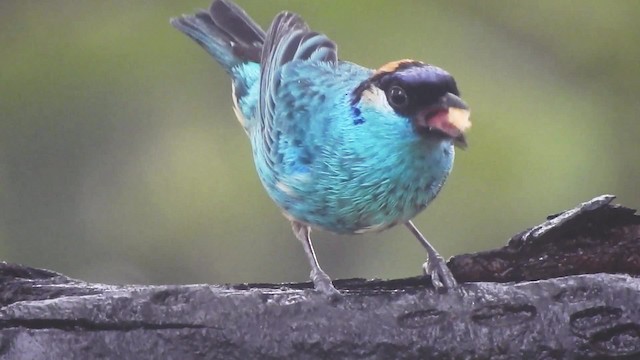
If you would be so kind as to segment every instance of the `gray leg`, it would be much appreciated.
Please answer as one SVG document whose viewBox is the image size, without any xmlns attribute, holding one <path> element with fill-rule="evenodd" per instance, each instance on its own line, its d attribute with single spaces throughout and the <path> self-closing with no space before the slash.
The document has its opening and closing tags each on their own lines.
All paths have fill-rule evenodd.
<svg viewBox="0 0 640 360">
<path fill-rule="evenodd" d="M 335 296 L 340 294 L 334 287 L 329 277 L 321 268 L 317 260 L 310 237 L 310 227 L 296 221 L 292 221 L 292 228 L 295 235 L 302 244 L 312 269 L 311 272 L 310 277 L 314 284 L 315 289 L 329 296 Z"/>
<path fill-rule="evenodd" d="M 441 288 L 446 289 L 457 286 L 457 283 L 446 263 L 434 248 L 419 231 L 411 221 L 408 221 L 405 225 L 425 248 L 426 248 L 428 256 L 427 262 L 423 263 L 423 269 L 427 275 L 430 275 L 434 286 L 437 289 Z"/>
</svg>

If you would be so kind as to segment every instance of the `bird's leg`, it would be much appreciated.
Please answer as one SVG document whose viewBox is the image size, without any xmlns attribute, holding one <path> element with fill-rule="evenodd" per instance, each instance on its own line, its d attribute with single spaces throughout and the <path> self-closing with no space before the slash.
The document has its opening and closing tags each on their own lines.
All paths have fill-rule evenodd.
<svg viewBox="0 0 640 360">
<path fill-rule="evenodd" d="M 310 275 L 310 277 L 314 284 L 315 289 L 331 297 L 339 295 L 339 293 L 333 285 L 330 278 L 321 268 L 317 260 L 310 236 L 310 227 L 301 223 L 296 221 L 292 221 L 292 228 L 295 235 L 302 244 L 306 255 L 312 269 Z"/>
<path fill-rule="evenodd" d="M 428 257 L 427 261 L 423 264 L 423 269 L 426 274 L 431 276 L 432 282 L 436 289 L 440 288 L 445 289 L 451 288 L 457 286 L 457 283 L 453 275 L 447 266 L 445 261 L 435 249 L 419 231 L 411 221 L 404 223 L 407 227 L 418 240 L 427 250 Z"/>
</svg>

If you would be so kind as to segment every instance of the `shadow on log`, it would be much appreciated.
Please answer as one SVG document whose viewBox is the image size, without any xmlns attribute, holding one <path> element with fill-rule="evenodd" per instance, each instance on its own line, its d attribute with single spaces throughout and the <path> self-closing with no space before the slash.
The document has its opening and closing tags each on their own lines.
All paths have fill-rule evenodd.
<svg viewBox="0 0 640 360">
<path fill-rule="evenodd" d="M 435 292 L 424 277 L 384 281 L 355 279 L 335 281 L 335 285 L 345 296 L 333 302 L 310 290 L 310 283 L 289 284 L 195 285 L 173 286 L 115 286 L 82 282 L 54 272 L 0 262 L 0 359 L 435 359 L 640 359 L 640 280 L 633 276 L 640 274 L 640 218 L 634 210 L 609 204 L 614 196 L 604 195 L 563 213 L 549 217 L 545 223 L 514 236 L 504 248 L 482 253 L 457 256 L 448 262 L 462 286 L 444 293 Z"/>
</svg>

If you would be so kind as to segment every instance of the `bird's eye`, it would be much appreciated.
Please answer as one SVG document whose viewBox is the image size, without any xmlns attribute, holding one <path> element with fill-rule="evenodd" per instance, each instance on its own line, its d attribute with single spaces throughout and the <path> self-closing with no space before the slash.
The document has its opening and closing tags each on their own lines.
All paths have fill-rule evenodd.
<svg viewBox="0 0 640 360">
<path fill-rule="evenodd" d="M 398 86 L 392 86 L 387 92 L 387 97 L 390 105 L 397 109 L 401 109 L 405 108 L 408 104 L 408 98 L 406 93 L 404 89 Z"/>
</svg>

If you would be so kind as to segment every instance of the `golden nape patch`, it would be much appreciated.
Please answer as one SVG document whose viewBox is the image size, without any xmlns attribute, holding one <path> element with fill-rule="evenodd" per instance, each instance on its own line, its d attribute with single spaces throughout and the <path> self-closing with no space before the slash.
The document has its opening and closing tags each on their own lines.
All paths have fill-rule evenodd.
<svg viewBox="0 0 640 360">
<path fill-rule="evenodd" d="M 466 109 L 453 108 L 449 108 L 448 121 L 454 126 L 462 133 L 463 133 L 471 127 L 470 115 L 470 111 Z"/>
<path fill-rule="evenodd" d="M 375 74 L 386 73 L 395 71 L 401 64 L 405 63 L 409 63 L 416 62 L 415 60 L 407 59 L 403 59 L 401 60 L 393 61 L 385 64 L 376 70 Z"/>
</svg>

